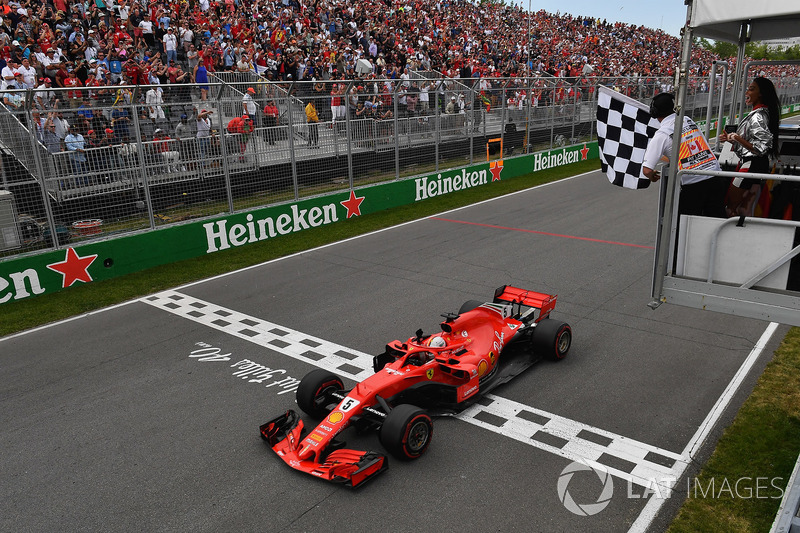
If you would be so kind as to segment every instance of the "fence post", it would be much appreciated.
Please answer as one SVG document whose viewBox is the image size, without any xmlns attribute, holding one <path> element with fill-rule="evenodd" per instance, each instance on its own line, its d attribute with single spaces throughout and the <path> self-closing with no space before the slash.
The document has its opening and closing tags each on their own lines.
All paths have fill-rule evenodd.
<svg viewBox="0 0 800 533">
<path fill-rule="evenodd" d="M 293 106 L 293 97 L 289 93 L 286 98 L 287 106 L 288 127 L 287 137 L 289 148 L 290 159 L 292 175 L 294 197 L 295 201 L 299 199 L 299 183 L 297 167 L 294 144 Z"/>
<path fill-rule="evenodd" d="M 573 109 L 572 116 L 571 135 L 568 143 L 565 144 L 569 145 L 573 144 L 575 137 L 575 133 L 576 113 L 580 113 L 578 98 L 579 84 L 577 80 L 573 88 Z"/>
<path fill-rule="evenodd" d="M 529 155 L 531 146 L 530 133 L 531 111 L 533 96 L 533 78 L 527 76 L 526 81 L 526 125 L 524 141 L 525 142 L 524 153 Z"/>
<path fill-rule="evenodd" d="M 141 137 L 141 131 L 139 119 L 139 107 L 137 104 L 140 94 L 140 87 L 137 85 L 132 92 L 131 101 L 133 121 L 136 136 L 137 152 L 142 179 L 142 186 L 144 190 L 145 198 L 145 203 L 148 214 L 150 228 L 154 230 L 155 224 L 154 211 L 150 194 L 144 150 L 144 146 Z M 136 187 L 138 183 L 133 185 Z"/>
<path fill-rule="evenodd" d="M 220 149 L 222 157 L 222 167 L 228 204 L 229 212 L 233 213 L 234 207 L 231 184 L 230 169 L 230 163 L 228 159 L 226 131 L 226 124 L 223 124 L 222 111 L 222 96 L 225 89 L 225 85 L 220 85 L 215 96 L 215 102 L 216 108 L 219 118 L 219 127 Z M 212 132 L 213 130 L 213 119 L 212 121 Z"/>
<path fill-rule="evenodd" d="M 441 121 L 439 101 L 439 97 L 441 86 L 444 82 L 441 78 L 436 85 L 436 89 L 434 93 L 434 101 L 435 105 L 434 109 L 435 125 L 435 171 L 439 172 L 439 145 L 441 141 Z"/>
<path fill-rule="evenodd" d="M 31 104 L 32 99 L 26 97 L 25 108 L 26 106 L 26 118 L 28 129 L 32 134 L 30 136 L 36 170 L 39 175 L 39 181 L 48 225 L 50 229 L 52 240 L 52 248 L 57 249 L 60 247 L 52 207 L 49 200 L 39 146 L 38 133 L 39 129 L 38 126 L 33 124 Z"/>
<path fill-rule="evenodd" d="M 399 150 L 398 105 L 398 98 L 397 93 L 401 83 L 396 83 L 392 89 L 393 115 L 394 149 L 395 147 L 395 179 L 399 181 L 400 175 L 400 159 Z"/>
<path fill-rule="evenodd" d="M 352 128 L 350 112 L 351 109 L 350 104 L 350 92 L 355 82 L 349 81 L 345 93 L 346 124 L 347 154 L 348 181 L 350 190 L 354 187 L 353 159 L 352 154 L 352 143 L 353 139 L 352 132 Z M 338 143 L 338 136 L 337 138 L 337 145 Z"/>
<path fill-rule="evenodd" d="M 554 145 L 554 141 L 555 133 L 554 135 L 555 117 L 555 94 L 556 96 L 555 89 L 551 92 L 552 96 L 550 99 L 550 134 L 550 150 L 552 150 Z"/>
<path fill-rule="evenodd" d="M 505 142 L 505 127 L 506 123 L 507 103 L 507 91 L 508 79 L 503 80 L 502 91 L 501 114 L 501 126 L 500 131 L 501 145 L 501 149 L 499 159 L 502 160 L 504 155 L 503 153 L 503 149 Z"/>
<path fill-rule="evenodd" d="M 475 105 L 475 87 L 474 84 L 470 86 L 469 94 L 470 100 L 470 115 L 468 122 L 465 114 L 465 123 L 469 129 L 469 136 L 470 152 L 469 157 L 470 165 L 474 164 L 474 133 L 476 129 L 475 124 L 475 112 L 476 114 Z M 465 107 L 466 109 L 466 102 Z"/>
</svg>

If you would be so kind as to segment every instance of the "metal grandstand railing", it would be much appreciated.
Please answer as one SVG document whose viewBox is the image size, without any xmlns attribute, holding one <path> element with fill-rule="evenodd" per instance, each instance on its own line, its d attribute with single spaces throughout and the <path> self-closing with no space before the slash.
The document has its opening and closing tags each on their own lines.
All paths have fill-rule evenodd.
<svg viewBox="0 0 800 533">
<path fill-rule="evenodd" d="M 415 74 L 410 83 L 430 79 L 425 101 L 415 90 L 409 99 L 401 83 L 376 79 L 305 82 L 266 82 L 249 73 L 220 73 L 209 82 L 206 101 L 194 84 L 83 89 L 82 98 L 70 98 L 66 90 L 50 90 L 43 100 L 25 92 L 22 107 L 13 111 L 6 105 L 0 107 L 0 150 L 2 158 L 2 187 L 12 193 L 17 212 L 46 225 L 56 240 L 40 239 L 0 252 L 0 258 L 65 244 L 64 239 L 94 239 L 173 224 L 183 220 L 278 203 L 382 181 L 447 170 L 486 159 L 488 149 L 494 158 L 513 156 L 594 139 L 596 83 L 604 83 L 646 101 L 669 80 L 636 78 L 592 79 L 589 85 L 545 76 L 458 81 Z M 257 113 L 253 125 L 237 124 L 248 88 L 254 88 Z M 700 83 L 689 101 L 690 112 L 698 119 L 704 118 L 709 100 Z M 795 102 L 800 96 L 798 80 L 781 79 L 782 95 Z M 281 114 L 276 124 L 268 123 L 262 113 L 266 100 L 274 100 Z M 83 137 L 82 152 L 66 140 L 65 120 Z M 332 107 L 332 83 L 345 87 L 338 106 Z M 74 224 L 88 220 L 100 221 L 92 232 L 76 230 Z M 312 102 L 319 122 L 309 125 L 304 110 Z M 503 156 L 487 140 L 502 137 Z M 200 114 L 208 120 L 207 132 L 198 132 Z M 41 102 L 60 101 L 58 108 L 37 108 Z"/>
</svg>

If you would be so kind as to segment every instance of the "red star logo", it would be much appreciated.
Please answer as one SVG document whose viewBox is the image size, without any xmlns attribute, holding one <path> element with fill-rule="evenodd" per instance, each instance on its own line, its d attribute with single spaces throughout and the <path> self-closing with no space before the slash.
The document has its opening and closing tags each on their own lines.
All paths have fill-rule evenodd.
<svg viewBox="0 0 800 533">
<path fill-rule="evenodd" d="M 587 160 L 589 151 L 589 148 L 588 148 L 585 143 L 583 149 L 580 150 L 581 156 L 581 160 Z"/>
<path fill-rule="evenodd" d="M 501 181 L 501 173 L 503 169 L 503 160 L 498 160 L 500 161 L 490 162 L 490 171 L 492 175 L 492 181 Z"/>
<path fill-rule="evenodd" d="M 89 266 L 93 263 L 98 256 L 97 254 L 81 257 L 77 254 L 73 248 L 68 248 L 66 254 L 65 261 L 47 265 L 48 269 L 61 273 L 63 277 L 63 281 L 62 288 L 66 288 L 78 281 L 86 283 L 94 281 L 88 271 Z"/>
<path fill-rule="evenodd" d="M 345 201 L 340 202 L 342 206 L 347 209 L 347 214 L 346 218 L 350 218 L 353 216 L 361 216 L 360 207 L 365 198 L 366 197 L 357 197 L 354 191 L 351 190 L 349 199 Z"/>
</svg>

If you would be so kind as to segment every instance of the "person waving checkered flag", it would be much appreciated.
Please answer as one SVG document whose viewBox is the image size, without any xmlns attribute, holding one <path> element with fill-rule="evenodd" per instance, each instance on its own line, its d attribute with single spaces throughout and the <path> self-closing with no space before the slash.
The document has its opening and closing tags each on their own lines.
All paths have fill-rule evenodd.
<svg viewBox="0 0 800 533">
<path fill-rule="evenodd" d="M 644 104 L 604 86 L 600 86 L 598 94 L 597 121 L 597 130 L 601 164 L 601 168 L 612 184 L 633 189 L 647 188 L 651 182 L 641 172 L 645 153 L 649 140 L 659 127 L 658 121 L 650 116 L 648 106 Z"/>
</svg>

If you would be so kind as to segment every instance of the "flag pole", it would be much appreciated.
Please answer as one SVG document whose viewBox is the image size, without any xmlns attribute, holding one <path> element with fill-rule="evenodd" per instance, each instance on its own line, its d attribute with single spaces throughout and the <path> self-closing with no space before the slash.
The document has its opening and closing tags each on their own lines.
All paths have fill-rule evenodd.
<svg viewBox="0 0 800 533">
<path fill-rule="evenodd" d="M 678 178 L 681 137 L 685 112 L 685 107 L 692 42 L 692 34 L 690 24 L 693 6 L 693 0 L 684 0 L 687 7 L 686 21 L 682 33 L 682 48 L 679 66 L 676 76 L 676 117 L 673 135 L 673 142 L 666 187 L 662 188 L 664 192 L 664 209 L 659 221 L 658 240 L 655 258 L 655 264 L 653 284 L 651 295 L 654 299 L 649 305 L 653 310 L 665 301 L 663 295 L 664 279 L 667 275 L 675 217 L 679 216 L 674 200 L 676 191 L 679 187 Z"/>
</svg>

